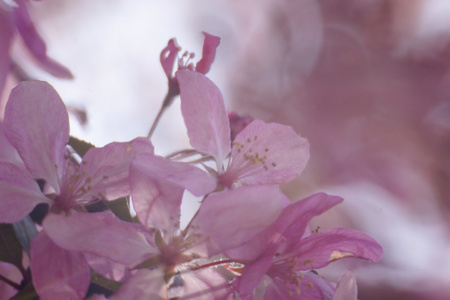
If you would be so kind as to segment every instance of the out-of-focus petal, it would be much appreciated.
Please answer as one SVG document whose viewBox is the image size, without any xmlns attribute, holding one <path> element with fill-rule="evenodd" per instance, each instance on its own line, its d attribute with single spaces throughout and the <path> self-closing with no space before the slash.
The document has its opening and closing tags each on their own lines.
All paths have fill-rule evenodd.
<svg viewBox="0 0 450 300">
<path fill-rule="evenodd" d="M 74 77 L 68 69 L 52 59 L 48 57 L 46 51 L 47 51 L 45 43 L 37 31 L 29 14 L 26 6 L 25 1 L 16 1 L 17 6 L 14 7 L 15 25 L 25 44 L 32 54 L 46 71 L 57 77 L 69 79 Z"/>
<path fill-rule="evenodd" d="M 120 288 L 113 296 L 107 299 L 114 300 L 121 300 L 125 299 L 130 300 L 138 300 L 145 299 L 164 300 L 168 299 L 167 294 L 166 285 L 164 279 L 164 267 L 160 267 L 151 270 L 147 269 L 141 269 L 131 278 L 123 285 Z"/>
<path fill-rule="evenodd" d="M 4 10 L 0 9 L 0 69 L 0 95 L 1 97 L 6 78 L 9 73 L 11 68 L 10 55 L 9 55 L 13 33 L 11 26 L 8 20 L 8 16 Z M 0 109 L 0 116 L 2 115 L 1 108 Z"/>
<path fill-rule="evenodd" d="M 142 261 L 144 257 L 156 251 L 153 247 L 148 244 L 145 234 L 141 231 L 139 225 L 122 221 L 109 212 L 95 213 L 84 213 L 72 211 L 68 216 L 54 214 L 50 214 L 44 219 L 43 226 L 49 237 L 59 246 L 69 250 L 92 253 L 100 256 L 104 256 L 123 264 L 128 265 L 134 265 Z"/>
<path fill-rule="evenodd" d="M 255 120 L 244 128 L 236 137 L 233 142 L 232 153 L 232 161 L 227 171 L 232 172 L 235 170 L 239 174 L 239 169 L 246 168 L 250 164 L 256 165 L 259 169 L 248 168 L 249 172 L 238 176 L 239 180 L 247 184 L 279 184 L 286 183 L 293 179 L 300 174 L 305 167 L 309 157 L 309 144 L 306 139 L 299 137 L 291 127 L 275 123 L 271 123 L 267 124 L 259 120 Z"/>
<path fill-rule="evenodd" d="M 198 72 L 185 70 L 176 72 L 176 77 L 179 81 L 181 101 L 181 107 L 191 144 L 194 148 L 201 152 L 212 155 L 216 160 L 220 167 L 225 157 L 229 154 L 231 146 L 230 137 L 230 128 L 222 94 L 216 85 L 206 77 Z"/>
<path fill-rule="evenodd" d="M 8 163 L 0 163 L 0 223 L 11 223 L 19 221 L 29 214 L 38 203 L 51 203 L 51 200 L 42 193 L 37 183 L 29 176 L 27 172 L 12 164 Z"/>
<path fill-rule="evenodd" d="M 84 299 L 86 293 L 90 282 L 90 269 L 82 254 L 78 252 L 68 251 L 59 247 L 48 236 L 44 231 L 34 238 L 31 247 L 31 271 L 33 279 L 33 284 L 41 299 L 44 300 L 58 300 L 62 299 L 75 300 Z"/>
<path fill-rule="evenodd" d="M 137 138 L 132 141 L 123 143 L 115 142 L 109 144 L 101 148 L 90 148 L 83 158 L 81 163 L 80 172 L 87 182 L 87 188 L 88 192 L 79 198 L 79 200 L 89 200 L 92 198 L 105 198 L 105 200 L 113 200 L 130 194 L 130 190 L 128 178 L 129 176 L 129 168 L 132 161 L 139 154 L 145 153 L 149 154 L 153 154 L 153 147 L 150 141 L 144 138 Z M 65 177 L 72 176 L 68 172 Z M 67 182 L 69 182 L 69 178 L 66 178 Z"/>
<path fill-rule="evenodd" d="M 22 281 L 22 275 L 15 265 L 8 263 L 0 261 L 0 275 L 4 276 L 4 277 L 9 279 L 18 284 Z M 10 285 L 4 282 L 5 281 L 0 281 L 0 295 L 5 299 L 9 299 L 17 293 L 18 291 Z"/>
<path fill-rule="evenodd" d="M 187 163 L 174 161 L 157 156 L 151 155 L 139 155 L 133 164 L 140 167 L 144 171 L 147 173 L 152 173 L 168 181 L 187 189 L 189 191 L 196 196 L 202 196 L 216 189 L 217 183 L 216 178 L 196 167 Z"/>
<path fill-rule="evenodd" d="M 341 277 L 337 285 L 336 291 L 333 297 L 333 300 L 357 300 L 357 288 L 356 279 L 352 271 L 347 271 L 347 273 Z"/>
<path fill-rule="evenodd" d="M 160 62 L 166 75 L 171 80 L 174 64 L 177 58 L 178 53 L 180 49 L 177 45 L 175 39 L 170 39 L 166 47 L 161 51 L 160 58 Z"/>
<path fill-rule="evenodd" d="M 122 281 L 126 278 L 130 276 L 129 267 L 125 265 L 115 262 L 105 257 L 103 257 L 89 253 L 83 253 L 86 260 L 91 268 L 96 272 L 111 280 L 118 281 Z"/>
<path fill-rule="evenodd" d="M 58 194 L 60 192 L 59 179 L 65 171 L 67 163 L 65 158 L 66 152 L 66 145 L 69 140 L 69 124 L 67 111 L 60 97 L 51 85 L 45 82 L 33 81 L 27 81 L 21 83 L 13 89 L 6 106 L 4 121 L 4 129 L 5 135 L 9 141 L 17 150 L 24 162 L 32 177 L 39 179 L 43 179 L 53 187 Z"/>
<path fill-rule="evenodd" d="M 278 186 L 254 186 L 252 187 L 243 187 L 236 189 L 210 194 L 203 202 L 197 214 L 192 221 L 192 231 L 194 234 L 198 230 L 201 235 L 205 238 L 208 246 L 210 255 L 223 252 L 227 249 L 241 245 L 265 229 L 277 219 L 286 201 L 286 196 L 279 191 Z"/>
<path fill-rule="evenodd" d="M 132 195 L 133 205 L 138 217 L 142 224 L 149 228 L 159 228 L 170 233 L 174 233 L 179 228 L 180 212 L 180 207 L 184 189 L 147 170 L 142 164 L 137 164 L 133 163 L 130 169 L 130 182 Z"/>
<path fill-rule="evenodd" d="M 311 235 L 301 240 L 297 244 L 287 256 L 297 257 L 298 261 L 298 265 L 297 270 L 305 270 L 321 268 L 336 260 L 347 257 L 353 257 L 365 259 L 375 262 L 379 261 L 382 257 L 383 251 L 382 247 L 371 237 L 363 233 L 345 228 L 338 228 Z"/>
<path fill-rule="evenodd" d="M 183 282 L 183 286 L 181 290 L 177 295 L 180 300 L 196 299 L 213 300 L 218 300 L 231 299 L 232 290 L 226 279 L 209 267 L 208 269 L 203 269 L 193 272 L 187 272 L 180 276 Z"/>
<path fill-rule="evenodd" d="M 196 64 L 195 71 L 204 74 L 208 73 L 213 62 L 215 57 L 216 49 L 220 43 L 220 38 L 211 34 L 204 32 L 202 32 L 205 38 L 204 40 L 202 52 L 202 57 L 198 63 Z"/>
</svg>

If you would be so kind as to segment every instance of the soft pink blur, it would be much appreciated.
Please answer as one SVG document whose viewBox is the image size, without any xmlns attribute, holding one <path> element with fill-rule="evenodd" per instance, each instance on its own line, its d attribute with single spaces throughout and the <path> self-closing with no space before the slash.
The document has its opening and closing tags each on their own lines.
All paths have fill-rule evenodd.
<svg viewBox="0 0 450 300">
<path fill-rule="evenodd" d="M 448 233 L 450 206 L 450 122 L 449 49 L 450 27 L 443 11 L 449 12 L 450 6 L 443 1 L 275 1 L 247 1 L 246 5 L 236 4 L 236 11 L 241 14 L 242 46 L 238 51 L 229 85 L 233 95 L 235 109 L 241 113 L 247 113 L 257 118 L 289 124 L 310 141 L 311 147 L 311 160 L 297 182 L 285 187 L 290 196 L 296 198 L 309 192 L 324 189 L 337 192 L 347 200 L 345 207 L 324 217 L 317 224 L 327 228 L 335 225 L 356 227 L 375 236 L 385 248 L 385 256 L 380 266 L 366 266 L 356 275 L 362 277 L 361 299 L 440 299 L 449 293 L 449 288 L 444 285 L 449 275 L 447 271 L 450 261 L 443 253 L 450 245 Z"/>
</svg>

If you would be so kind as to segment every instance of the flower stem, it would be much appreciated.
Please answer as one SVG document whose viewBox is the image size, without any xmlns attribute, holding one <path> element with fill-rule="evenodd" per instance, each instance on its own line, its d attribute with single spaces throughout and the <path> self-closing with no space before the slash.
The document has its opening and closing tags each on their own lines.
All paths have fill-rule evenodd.
<svg viewBox="0 0 450 300">
<path fill-rule="evenodd" d="M 14 282 L 0 274 L 0 280 L 8 284 L 17 290 L 20 290 L 20 285 Z"/>
<path fill-rule="evenodd" d="M 169 91 L 164 99 L 163 103 L 148 133 L 147 138 L 150 140 L 166 108 L 170 106 L 174 99 L 176 95 L 175 93 L 171 92 L 170 88 L 169 87 Z"/>
</svg>

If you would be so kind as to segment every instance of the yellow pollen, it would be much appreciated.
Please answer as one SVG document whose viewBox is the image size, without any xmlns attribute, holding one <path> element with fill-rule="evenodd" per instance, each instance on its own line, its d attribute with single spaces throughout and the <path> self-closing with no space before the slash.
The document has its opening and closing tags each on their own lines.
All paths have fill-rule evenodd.
<svg viewBox="0 0 450 300">
<path fill-rule="evenodd" d="M 304 266 L 306 266 L 314 261 L 311 259 L 306 259 L 308 260 L 304 261 L 303 265 L 304 263 Z"/>
<path fill-rule="evenodd" d="M 293 292 L 292 291 L 288 291 L 287 293 L 288 297 L 292 297 L 293 296 Z"/>
<path fill-rule="evenodd" d="M 309 289 L 313 289 L 314 286 L 313 285 L 310 281 L 307 285 L 308 290 Z"/>
<path fill-rule="evenodd" d="M 128 144 L 126 148 L 126 152 L 130 152 L 133 148 L 132 144 Z"/>
</svg>

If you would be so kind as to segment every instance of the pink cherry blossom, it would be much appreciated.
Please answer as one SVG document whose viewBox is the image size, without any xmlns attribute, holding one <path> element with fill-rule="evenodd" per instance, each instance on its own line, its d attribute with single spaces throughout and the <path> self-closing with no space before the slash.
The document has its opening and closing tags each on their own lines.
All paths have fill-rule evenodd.
<svg viewBox="0 0 450 300">
<path fill-rule="evenodd" d="M 35 287 L 42 299 L 52 299 L 53 295 L 59 295 L 66 299 L 79 299 L 83 297 L 89 283 L 90 273 L 86 260 L 80 251 L 74 252 L 58 237 L 62 234 L 68 236 L 81 245 L 85 245 L 83 229 L 93 223 L 105 239 L 101 246 L 112 244 L 107 248 L 117 256 L 114 250 L 119 241 L 131 244 L 146 245 L 146 239 L 129 224 L 120 220 L 112 214 L 77 212 L 84 205 L 94 201 L 115 199 L 130 194 L 130 189 L 128 181 L 129 166 L 136 153 L 153 153 L 153 147 L 145 138 L 139 138 L 127 143 L 111 143 L 102 148 L 90 148 L 80 164 L 72 160 L 65 147 L 69 139 L 69 123 L 64 104 L 54 89 L 47 83 L 35 81 L 22 83 L 13 90 L 6 106 L 4 124 L 5 136 L 15 148 L 24 162 L 26 170 L 7 162 L 1 163 L 0 174 L 0 191 L 3 196 L 0 202 L 0 222 L 15 222 L 21 220 L 39 203 L 46 203 L 50 205 L 50 212 L 43 222 L 43 231 L 31 242 L 31 268 Z M 131 257 L 140 256 L 139 247 L 134 247 L 133 256 L 126 252 Z M 34 179 L 40 179 L 45 182 L 42 191 Z M 45 256 L 59 263 L 45 262 Z M 73 279 L 80 274 L 80 279 Z M 75 233 L 77 239 L 72 238 Z"/>
<path fill-rule="evenodd" d="M 288 182 L 298 175 L 304 168 L 309 157 L 309 145 L 307 141 L 299 136 L 288 126 L 256 120 L 247 125 L 242 131 L 238 133 L 232 144 L 230 138 L 230 126 L 222 95 L 217 86 L 205 76 L 196 72 L 185 70 L 175 73 L 180 85 L 181 107 L 187 128 L 191 145 L 200 152 L 212 156 L 216 162 L 217 166 L 216 176 L 219 188 L 225 187 L 230 188 L 238 182 L 242 184 L 279 184 Z"/>
<path fill-rule="evenodd" d="M 255 290 L 264 291 L 262 299 L 273 299 L 277 297 L 297 299 L 325 299 L 323 288 L 308 271 L 321 268 L 336 260 L 346 257 L 355 257 L 377 262 L 382 256 L 382 248 L 374 239 L 362 233 L 348 229 L 338 228 L 318 233 L 310 233 L 307 225 L 313 217 L 322 213 L 341 202 L 341 198 L 320 193 L 291 204 L 284 208 L 278 219 L 265 233 L 254 238 L 249 244 L 263 246 L 262 251 L 252 262 L 245 265 L 242 275 L 235 282 L 236 289 L 243 299 L 252 299 L 255 295 Z M 245 252 L 249 245 L 228 253 L 235 257 L 241 256 L 249 258 Z M 351 293 L 346 291 L 345 294 Z"/>
</svg>

